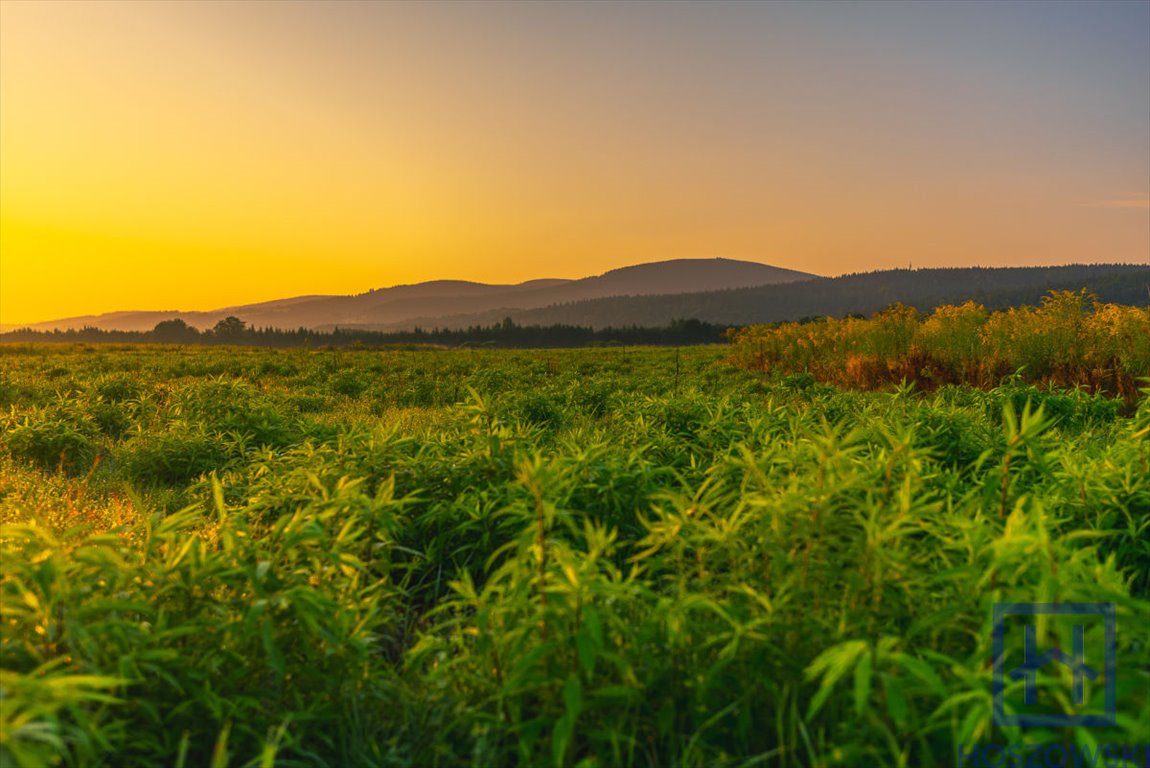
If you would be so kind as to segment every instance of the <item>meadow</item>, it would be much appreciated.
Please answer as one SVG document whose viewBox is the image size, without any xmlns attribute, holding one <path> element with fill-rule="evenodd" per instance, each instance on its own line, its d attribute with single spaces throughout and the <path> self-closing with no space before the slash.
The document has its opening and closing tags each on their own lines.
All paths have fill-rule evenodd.
<svg viewBox="0 0 1150 768">
<path fill-rule="evenodd" d="M 818 323 L 746 331 L 731 347 L 506 351 L 429 349 L 345 350 L 7 345 L 0 348 L 0 497 L 3 621 L 0 643 L 0 764 L 18 766 L 892 766 L 954 766 L 958 749 L 980 743 L 1054 745 L 1084 749 L 1150 742 L 1150 399 L 1138 339 L 1118 344 L 1123 386 L 1072 387 L 1014 370 L 972 386 L 938 379 L 891 383 L 896 365 L 859 390 L 834 374 L 866 368 L 821 358 L 791 363 L 769 345 L 781 334 L 813 333 Z M 1117 720 L 1111 728 L 999 727 L 992 716 L 992 620 L 995 602 L 1113 602 L 1117 613 Z M 1073 714 L 1072 677 L 1053 666 L 1039 675 L 1037 709 Z M 1099 703 L 1104 686 L 1086 683 L 1088 707 Z M 1059 626 L 1039 624 L 1043 641 L 1058 642 Z"/>
</svg>

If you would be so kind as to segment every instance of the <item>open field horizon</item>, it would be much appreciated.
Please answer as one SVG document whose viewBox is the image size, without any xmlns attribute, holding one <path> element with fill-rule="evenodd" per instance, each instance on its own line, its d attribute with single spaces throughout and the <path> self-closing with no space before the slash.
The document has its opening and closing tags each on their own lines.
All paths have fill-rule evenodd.
<svg viewBox="0 0 1150 768">
<path fill-rule="evenodd" d="M 922 333 L 962 357 L 970 327 L 999 328 L 1042 368 L 978 388 L 928 379 L 926 389 L 876 378 L 874 393 L 823 384 L 836 348 L 824 346 L 825 363 L 802 367 L 754 333 L 840 332 L 824 323 L 751 329 L 731 346 L 517 351 L 481 349 L 331 350 L 183 346 L 1 345 L 0 505 L 5 706 L 0 751 L 14 765 L 157 764 L 388 766 L 946 766 L 996 744 L 1046 745 L 1064 752 L 1120 743 L 1135 760 L 1146 756 L 1150 719 L 1150 371 L 1129 334 L 1114 335 L 1116 361 L 1127 360 L 1141 393 L 1053 387 L 1041 373 L 1092 375 L 1096 333 L 1150 320 L 1150 309 L 1098 310 L 1093 320 L 1078 296 L 1064 295 L 1035 314 L 985 319 L 969 308 L 924 323 Z M 1120 716 L 1109 728 L 1003 727 L 995 713 L 991 620 L 994 605 L 1052 601 L 1112 605 L 1118 622 L 1114 703 Z M 1076 704 L 1069 677 L 1050 670 L 1033 705 L 1012 686 L 1009 711 L 1075 714 L 1100 709 L 1110 677 Z M 866 353 L 897 355 L 906 315 L 845 324 Z M 1037 635 L 1042 642 L 1063 642 L 1053 622 Z M 1011 654 L 1023 653 L 1020 632 L 1009 636 Z M 1027 330 L 1020 340 L 1002 321 Z"/>
<path fill-rule="evenodd" d="M 715 259 L 670 261 L 636 265 L 576 281 L 531 281 L 514 287 L 445 280 L 373 290 L 353 296 L 299 297 L 206 312 L 119 312 L 101 316 L 66 319 L 17 328 L 0 326 L 2 339 L 58 341 L 142 340 L 133 335 L 151 331 L 155 341 L 203 340 L 222 325 L 242 323 L 247 330 L 305 332 L 320 339 L 341 331 L 359 335 L 365 343 L 378 333 L 402 337 L 406 331 L 460 331 L 510 323 L 524 327 L 576 326 L 601 331 L 613 328 L 664 328 L 685 322 L 741 327 L 755 324 L 816 318 L 868 315 L 899 302 L 927 313 L 940 306 L 975 301 L 993 310 L 1040 304 L 1051 291 L 1084 291 L 1102 302 L 1140 306 L 1150 303 L 1150 265 L 1112 264 L 982 268 L 923 268 L 854 273 L 834 278 L 818 277 L 749 262 Z"/>
<path fill-rule="evenodd" d="M 0 0 L 0 768 L 1150 768 L 1150 0 L 558 2 Z"/>
</svg>

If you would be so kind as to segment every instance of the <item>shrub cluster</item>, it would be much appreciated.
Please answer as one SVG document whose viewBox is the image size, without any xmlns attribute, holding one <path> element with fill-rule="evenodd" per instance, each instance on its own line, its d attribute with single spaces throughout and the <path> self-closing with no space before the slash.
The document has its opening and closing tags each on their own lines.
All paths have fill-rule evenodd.
<svg viewBox="0 0 1150 768">
<path fill-rule="evenodd" d="M 857 388 L 875 388 L 905 380 L 930 389 L 949 382 L 993 387 L 1009 375 L 1018 374 L 1024 381 L 1068 387 L 1080 385 L 1133 400 L 1137 391 L 1137 378 L 1150 375 L 1150 308 L 1100 304 L 1084 292 L 1050 292 L 1039 308 L 1024 307 L 991 313 L 971 300 L 959 306 L 940 306 L 923 318 L 916 309 L 897 304 L 868 318 L 825 318 L 810 322 L 746 327 L 734 335 L 736 360 L 748 369 L 784 373 L 809 372 L 820 380 Z"/>
</svg>

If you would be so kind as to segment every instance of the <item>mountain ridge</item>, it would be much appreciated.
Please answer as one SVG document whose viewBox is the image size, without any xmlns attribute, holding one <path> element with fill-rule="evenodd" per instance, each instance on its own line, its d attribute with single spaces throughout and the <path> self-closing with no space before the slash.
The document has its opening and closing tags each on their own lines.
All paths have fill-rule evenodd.
<svg viewBox="0 0 1150 768">
<path fill-rule="evenodd" d="M 199 329 L 209 328 L 227 316 L 236 316 L 252 326 L 285 328 L 395 324 L 421 317 L 494 311 L 520 311 L 576 301 L 631 295 L 673 294 L 697 291 L 702 287 L 730 288 L 805 280 L 816 275 L 754 262 L 717 258 L 713 259 L 681 259 L 630 265 L 580 279 L 538 278 L 515 284 L 491 284 L 459 280 L 438 280 L 380 288 L 353 295 L 308 295 L 202 311 L 159 310 L 123 311 L 58 319 L 29 324 L 6 324 L 0 330 L 22 329 L 49 330 L 89 327 L 111 330 L 149 330 L 161 321 L 179 319 Z"/>
<path fill-rule="evenodd" d="M 32 326 L 10 326 L 0 331 L 84 328 L 150 331 L 161 321 L 179 318 L 202 330 L 231 315 L 256 328 L 395 332 L 415 329 L 463 329 L 502 323 L 507 317 L 520 326 L 664 327 L 676 320 L 692 319 L 719 325 L 746 325 L 852 313 L 867 315 L 898 301 L 928 312 L 938 305 L 959 303 L 972 299 L 992 309 L 1039 303 L 1050 290 L 1087 290 L 1105 302 L 1150 305 L 1150 265 L 1116 264 L 1080 264 L 1038 267 L 972 267 L 882 270 L 824 277 L 754 263 L 719 259 L 671 261 L 637 265 L 578 280 L 540 279 L 512 285 L 443 280 L 378 289 L 351 296 L 303 296 L 200 312 L 115 312 L 100 316 L 50 321 Z M 708 281 L 700 277 L 716 265 L 727 274 Z M 788 281 L 746 285 L 765 276 Z M 702 291 L 710 284 L 734 286 Z"/>
<path fill-rule="evenodd" d="M 348 330 L 398 331 L 418 325 L 423 328 L 460 328 L 489 325 L 508 317 L 520 325 L 574 325 L 594 328 L 640 326 L 661 327 L 677 319 L 691 318 L 710 323 L 737 325 L 789 321 L 818 316 L 868 315 L 898 301 L 928 312 L 937 306 L 973 300 L 995 310 L 1026 304 L 1037 305 L 1050 290 L 1086 290 L 1097 295 L 1100 301 L 1144 306 L 1150 303 L 1150 266 L 1125 264 L 1081 264 L 1050 267 L 975 267 L 884 270 L 843 275 L 831 278 L 819 277 L 793 283 L 684 294 L 613 297 L 518 311 L 495 310 L 476 314 L 459 314 L 386 325 L 340 326 Z M 332 331 L 335 325 L 315 329 Z"/>
</svg>

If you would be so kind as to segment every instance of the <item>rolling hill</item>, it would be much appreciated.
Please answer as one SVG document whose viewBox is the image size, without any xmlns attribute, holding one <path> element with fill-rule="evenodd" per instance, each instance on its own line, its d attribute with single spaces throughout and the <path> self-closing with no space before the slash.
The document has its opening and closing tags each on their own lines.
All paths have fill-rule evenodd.
<svg viewBox="0 0 1150 768">
<path fill-rule="evenodd" d="M 578 280 L 542 279 L 511 285 L 496 285 L 464 281 L 444 280 L 383 288 L 352 296 L 305 296 L 201 312 L 160 311 L 122 312 L 60 319 L 23 326 L 39 330 L 49 330 L 90 327 L 106 330 L 151 330 L 158 322 L 178 318 L 199 329 L 209 328 L 225 317 L 237 316 L 253 327 L 297 328 L 366 327 L 403 327 L 443 316 L 494 313 L 502 317 L 508 313 L 619 296 L 673 295 L 704 290 L 730 289 L 809 280 L 815 275 L 752 262 L 723 259 L 685 259 L 634 265 Z"/>
<path fill-rule="evenodd" d="M 34 331 L 90 327 L 104 330 L 147 331 L 163 320 L 178 318 L 200 329 L 210 328 L 227 316 L 237 316 L 254 328 L 391 331 L 422 329 L 462 329 L 499 323 L 508 317 L 520 326 L 665 327 L 675 320 L 694 319 L 717 325 L 741 325 L 801 319 L 823 315 L 870 314 L 897 301 L 928 311 L 939 305 L 974 300 L 992 309 L 1039 303 L 1049 290 L 1088 290 L 1104 301 L 1145 306 L 1150 302 L 1150 266 L 1113 264 L 1037 267 L 888 270 L 826 278 L 749 262 L 718 259 L 671 261 L 637 265 L 578 280 L 536 280 L 514 285 L 495 285 L 462 281 L 437 281 L 379 289 L 353 296 L 304 296 L 202 312 L 120 312 L 35 324 Z"/>
<path fill-rule="evenodd" d="M 1111 264 L 1046 267 L 969 268 L 890 270 L 736 289 L 661 295 L 607 297 L 510 312 L 501 310 L 414 319 L 403 323 L 341 327 L 369 330 L 404 330 L 416 325 L 425 328 L 459 328 L 496 323 L 509 316 L 517 325 L 575 325 L 595 328 L 632 326 L 667 326 L 672 320 L 691 318 L 714 324 L 740 325 L 794 320 L 823 315 L 841 316 L 851 313 L 868 315 L 898 301 L 928 312 L 938 305 L 960 303 L 971 298 L 993 310 L 1026 304 L 1037 305 L 1049 290 L 1089 290 L 1103 301 L 1144 306 L 1150 303 L 1150 266 Z"/>
</svg>

